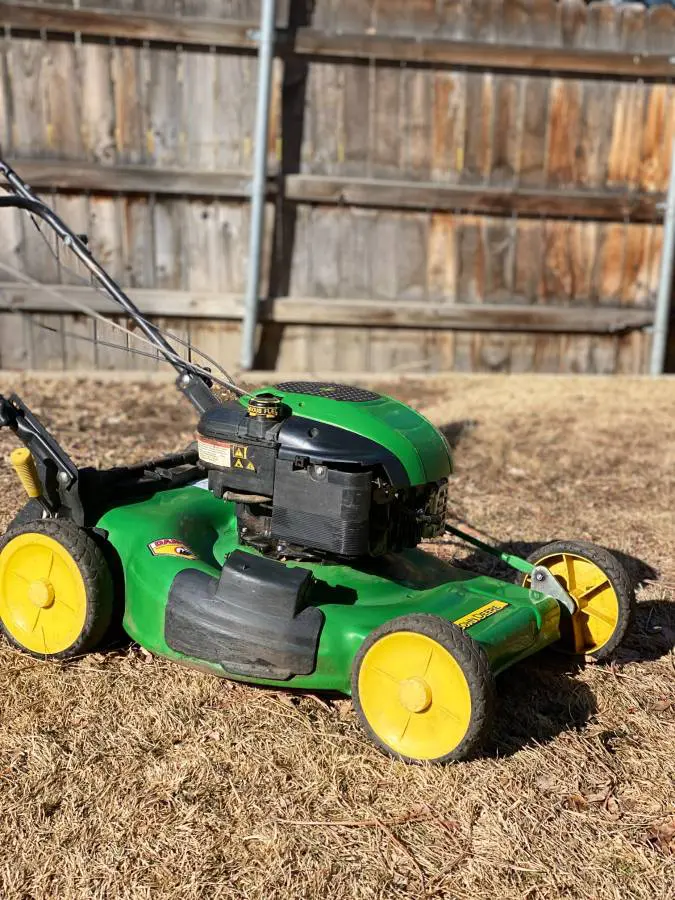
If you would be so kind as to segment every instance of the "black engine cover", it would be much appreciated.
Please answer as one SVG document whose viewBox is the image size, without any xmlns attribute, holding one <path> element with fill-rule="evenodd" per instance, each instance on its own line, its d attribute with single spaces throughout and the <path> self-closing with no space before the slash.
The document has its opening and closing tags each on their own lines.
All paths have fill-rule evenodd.
<svg viewBox="0 0 675 900">
<path fill-rule="evenodd" d="M 219 498 L 228 493 L 237 503 L 241 539 L 266 553 L 289 555 L 302 551 L 314 551 L 352 558 L 415 546 L 422 535 L 421 513 L 428 504 L 428 495 L 438 491 L 438 485 L 412 487 L 403 464 L 390 450 L 371 439 L 339 426 L 298 415 L 270 392 L 254 396 L 246 407 L 239 402 L 225 403 L 204 413 L 198 427 L 199 462 L 208 472 L 210 489 Z M 293 383 L 282 387 L 316 393 L 349 404 L 375 399 L 379 396 L 360 389 L 331 384 L 306 385 Z"/>
<path fill-rule="evenodd" d="M 275 465 L 278 448 L 277 438 L 280 422 L 269 424 L 262 420 L 247 416 L 246 409 L 237 403 L 228 403 L 210 410 L 202 416 L 198 430 L 198 448 L 200 461 L 208 468 L 210 489 L 220 497 L 225 490 L 239 491 L 269 496 L 273 494 Z"/>
<path fill-rule="evenodd" d="M 324 465 L 311 465 L 306 468 L 295 468 L 291 461 L 279 459 L 276 464 L 274 500 L 271 527 L 272 537 L 298 545 L 327 551 L 345 556 L 356 556 L 369 553 L 370 511 L 372 488 L 370 472 L 345 472 L 332 469 Z"/>
</svg>

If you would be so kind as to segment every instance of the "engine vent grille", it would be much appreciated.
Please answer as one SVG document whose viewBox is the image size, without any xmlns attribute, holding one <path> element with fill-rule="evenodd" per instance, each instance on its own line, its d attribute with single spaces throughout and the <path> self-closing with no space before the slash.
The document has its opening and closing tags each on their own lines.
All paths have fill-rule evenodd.
<svg viewBox="0 0 675 900">
<path fill-rule="evenodd" d="M 316 382 L 293 381 L 277 384 L 277 388 L 286 392 L 315 396 L 319 396 L 340 401 L 355 402 L 366 402 L 380 399 L 380 395 L 371 391 L 352 386 L 328 382 Z"/>
</svg>

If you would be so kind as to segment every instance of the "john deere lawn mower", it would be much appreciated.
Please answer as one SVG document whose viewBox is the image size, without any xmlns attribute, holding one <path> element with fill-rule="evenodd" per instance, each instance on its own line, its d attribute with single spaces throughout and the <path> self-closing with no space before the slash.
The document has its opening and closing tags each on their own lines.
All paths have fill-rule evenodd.
<svg viewBox="0 0 675 900">
<path fill-rule="evenodd" d="M 630 582 L 620 563 L 605 549 L 579 541 L 560 541 L 543 547 L 527 560 L 495 549 L 445 522 L 451 456 L 444 436 L 419 413 L 386 395 L 340 384 L 287 381 L 245 394 L 223 371 L 222 377 L 180 357 L 163 332 L 148 321 L 92 256 L 84 238 L 73 232 L 2 162 L 9 192 L 0 206 L 17 207 L 51 228 L 137 327 L 138 333 L 178 371 L 177 385 L 199 413 L 195 443 L 182 452 L 142 464 L 108 470 L 78 467 L 18 397 L 0 398 L 0 425 L 10 428 L 23 444 L 10 459 L 30 498 L 0 542 L 0 624 L 9 643 L 39 658 L 67 660 L 103 644 L 118 605 L 122 607 L 125 633 L 151 652 L 237 681 L 350 695 L 365 732 L 386 752 L 405 761 L 445 762 L 473 754 L 488 730 L 493 712 L 495 675 L 550 645 L 579 656 L 608 657 L 624 637 L 635 601 Z M 441 560 L 419 546 L 448 532 L 498 556 L 516 571 L 516 583 L 476 574 Z M 231 389 L 234 399 L 223 399 L 220 387 Z"/>
</svg>

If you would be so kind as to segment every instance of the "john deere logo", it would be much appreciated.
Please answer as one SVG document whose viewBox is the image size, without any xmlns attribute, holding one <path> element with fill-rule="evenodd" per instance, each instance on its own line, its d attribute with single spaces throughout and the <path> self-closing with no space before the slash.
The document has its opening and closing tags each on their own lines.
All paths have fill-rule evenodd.
<svg viewBox="0 0 675 900">
<path fill-rule="evenodd" d="M 495 600 L 456 620 L 454 624 L 465 630 L 498 612 L 509 605 L 503 601 Z"/>
</svg>

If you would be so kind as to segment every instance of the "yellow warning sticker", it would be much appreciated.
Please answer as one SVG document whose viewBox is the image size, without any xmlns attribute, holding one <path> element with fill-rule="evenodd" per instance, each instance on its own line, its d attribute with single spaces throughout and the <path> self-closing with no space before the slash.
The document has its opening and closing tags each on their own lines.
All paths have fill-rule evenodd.
<svg viewBox="0 0 675 900">
<path fill-rule="evenodd" d="M 244 446 L 232 446 L 232 456 L 236 459 L 241 459 L 243 460 L 247 458 L 248 447 Z"/>
<path fill-rule="evenodd" d="M 255 465 L 250 460 L 246 460 L 239 458 L 235 458 L 232 464 L 232 468 L 245 470 L 250 471 L 255 473 L 257 471 Z"/>
<path fill-rule="evenodd" d="M 495 600 L 454 621 L 454 623 L 463 629 L 467 629 L 480 622 L 504 608 L 508 606 L 508 603 L 499 600 Z"/>
<path fill-rule="evenodd" d="M 169 556 L 180 557 L 186 559 L 197 559 L 196 555 L 187 545 L 180 541 L 175 539 L 158 539 L 148 544 L 148 548 L 154 556 Z"/>
</svg>

